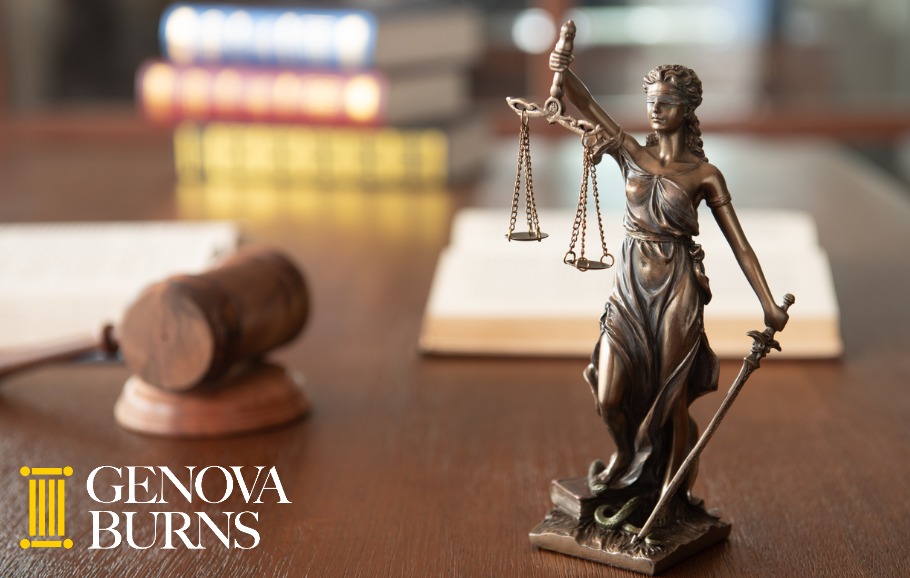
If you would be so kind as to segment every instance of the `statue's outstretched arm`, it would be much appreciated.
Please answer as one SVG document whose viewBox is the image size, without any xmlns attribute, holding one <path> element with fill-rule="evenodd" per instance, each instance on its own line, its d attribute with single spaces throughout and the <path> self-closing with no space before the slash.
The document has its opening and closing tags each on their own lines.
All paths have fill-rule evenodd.
<svg viewBox="0 0 910 578">
<path fill-rule="evenodd" d="M 561 107 L 561 99 L 565 96 L 583 115 L 586 119 L 596 125 L 600 125 L 606 138 L 616 137 L 621 131 L 621 127 L 614 121 L 594 99 L 590 92 L 580 79 L 568 68 L 574 57 L 572 53 L 574 48 L 575 26 L 574 22 L 570 20 L 563 25 L 560 32 L 560 37 L 549 59 L 549 65 L 554 74 L 553 82 L 550 91 L 551 98 L 547 102 L 548 109 L 552 103 Z"/>
<path fill-rule="evenodd" d="M 562 70 L 564 95 L 582 114 L 585 118 L 594 124 L 602 126 L 605 138 L 612 138 L 618 136 L 622 128 L 604 110 L 596 101 L 581 80 L 571 70 L 567 69 Z"/>
<path fill-rule="evenodd" d="M 729 195 L 722 175 L 715 169 L 715 174 L 710 177 L 705 186 L 707 190 L 707 198 L 724 199 L 724 201 L 712 206 L 712 212 L 720 228 L 731 248 L 739 265 L 761 304 L 764 314 L 766 326 L 778 331 L 782 330 L 786 324 L 789 316 L 783 308 L 776 304 L 758 259 L 742 228 L 733 206 L 729 201 Z"/>
</svg>

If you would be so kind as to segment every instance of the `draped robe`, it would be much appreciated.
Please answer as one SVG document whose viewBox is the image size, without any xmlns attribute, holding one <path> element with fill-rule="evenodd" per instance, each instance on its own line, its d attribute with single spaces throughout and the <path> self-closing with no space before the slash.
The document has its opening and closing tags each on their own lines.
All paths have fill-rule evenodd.
<svg viewBox="0 0 910 578">
<path fill-rule="evenodd" d="M 703 252 L 691 239 L 699 233 L 696 191 L 685 190 L 681 176 L 698 168 L 703 161 L 685 171 L 668 174 L 652 174 L 640 168 L 621 145 L 611 152 L 621 168 L 625 183 L 626 202 L 624 225 L 627 233 L 618 262 L 614 287 L 601 318 L 601 335 L 610 341 L 603 354 L 617 356 L 626 375 L 621 408 L 626 417 L 627 430 L 619 434 L 634 440 L 634 456 L 629 465 L 614 478 L 612 488 L 639 487 L 654 489 L 661 484 L 670 458 L 673 410 L 680 402 L 689 405 L 696 397 L 717 389 L 718 361 L 708 342 L 703 326 L 703 307 L 712 298 L 702 263 Z M 694 421 L 687 415 L 690 424 L 688 446 L 690 450 L 697 438 Z M 707 200 L 712 207 L 729 202 L 729 195 Z M 599 341 L 591 360 L 595 368 L 599 367 L 600 345 Z"/>
</svg>

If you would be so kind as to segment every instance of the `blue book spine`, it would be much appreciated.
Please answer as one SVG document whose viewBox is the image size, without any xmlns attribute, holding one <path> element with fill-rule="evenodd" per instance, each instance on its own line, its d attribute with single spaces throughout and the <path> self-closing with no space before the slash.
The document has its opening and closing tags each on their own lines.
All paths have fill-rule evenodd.
<svg viewBox="0 0 910 578">
<path fill-rule="evenodd" d="M 209 64 L 232 63 L 278 67 L 301 67 L 346 70 L 370 68 L 374 66 L 378 22 L 374 14 L 360 10 L 290 9 L 253 7 L 230 5 L 174 4 L 165 11 L 160 21 L 159 36 L 164 56 L 176 64 L 205 63 Z"/>
</svg>

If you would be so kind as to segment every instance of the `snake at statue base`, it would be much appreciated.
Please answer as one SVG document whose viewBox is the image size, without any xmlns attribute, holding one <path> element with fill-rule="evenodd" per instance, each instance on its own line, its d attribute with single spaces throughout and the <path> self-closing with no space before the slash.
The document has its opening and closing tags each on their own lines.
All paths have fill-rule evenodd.
<svg viewBox="0 0 910 578">
<path fill-rule="evenodd" d="M 594 518 L 597 524 L 606 530 L 615 530 L 619 529 L 626 533 L 639 534 L 640 528 L 625 521 L 644 505 L 645 499 L 641 496 L 634 496 L 628 500 L 613 514 L 608 516 L 606 513 L 611 504 L 602 504 L 594 511 Z M 608 489 L 607 485 L 596 481 L 599 474 L 605 471 L 608 467 L 600 460 L 594 460 L 589 467 L 588 474 L 588 483 L 590 491 L 596 496 L 600 495 Z M 649 545 L 660 545 L 659 541 L 648 536 L 644 541 Z"/>
<path fill-rule="evenodd" d="M 639 534 L 640 528 L 625 521 L 640 508 L 644 503 L 644 499 L 640 496 L 635 496 L 624 503 L 614 514 L 607 516 L 606 511 L 610 508 L 610 504 L 602 504 L 595 510 L 594 515 L 595 522 L 600 526 L 608 530 L 613 530 L 620 529 L 624 532 L 635 534 Z M 649 545 L 659 545 L 661 542 L 648 536 L 645 539 L 645 543 Z"/>
<path fill-rule="evenodd" d="M 629 500 L 613 514 L 609 516 L 605 514 L 610 505 L 608 504 L 602 504 L 595 510 L 594 515 L 595 520 L 600 526 L 611 530 L 619 528 L 624 525 L 632 526 L 624 522 L 642 505 L 642 500 L 640 496 L 635 496 Z"/>
</svg>

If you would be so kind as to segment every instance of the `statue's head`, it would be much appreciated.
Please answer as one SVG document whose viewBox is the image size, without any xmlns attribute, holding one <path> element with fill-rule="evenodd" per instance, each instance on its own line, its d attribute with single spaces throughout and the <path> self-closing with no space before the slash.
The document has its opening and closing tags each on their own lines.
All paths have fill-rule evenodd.
<svg viewBox="0 0 910 578">
<path fill-rule="evenodd" d="M 695 109 L 702 103 L 702 84 L 696 73 L 690 68 L 677 64 L 658 66 L 649 72 L 644 78 L 643 90 L 648 93 L 649 88 L 658 83 L 672 92 L 684 106 L 684 118 L 689 149 L 698 157 L 704 158 L 699 121 L 695 114 Z M 657 140 L 656 132 L 648 136 L 648 144 L 654 144 Z"/>
<path fill-rule="evenodd" d="M 647 93 L 648 87 L 658 82 L 667 84 L 683 99 L 691 114 L 702 103 L 702 84 L 696 73 L 690 68 L 677 64 L 658 66 L 649 72 L 644 78 L 643 90 Z"/>
</svg>

